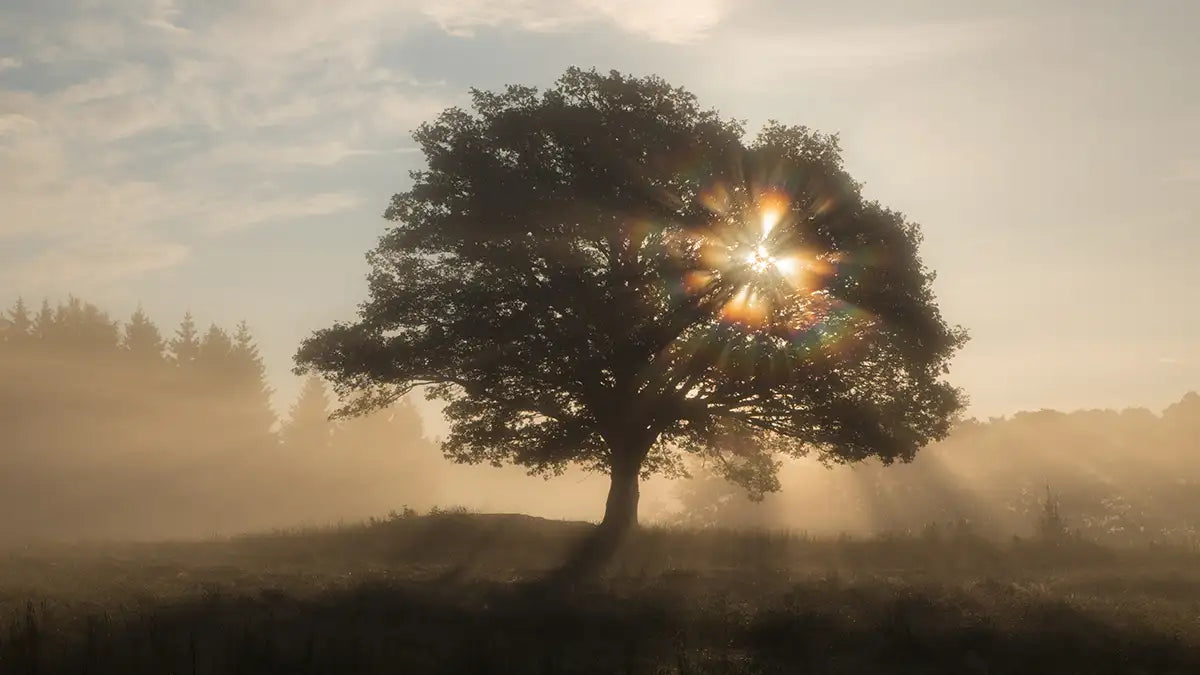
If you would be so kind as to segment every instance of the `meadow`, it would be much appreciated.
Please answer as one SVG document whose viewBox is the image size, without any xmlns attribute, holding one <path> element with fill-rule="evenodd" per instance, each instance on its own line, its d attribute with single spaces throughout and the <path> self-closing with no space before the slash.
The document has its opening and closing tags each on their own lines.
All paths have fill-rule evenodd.
<svg viewBox="0 0 1200 675">
<path fill-rule="evenodd" d="M 0 549 L 0 672 L 9 675 L 64 673 L 182 674 L 336 673 L 1200 673 L 1200 551 L 1179 547 L 1104 548 L 1079 539 L 987 541 L 963 525 L 931 526 L 919 533 L 863 538 L 812 538 L 800 533 L 645 527 L 632 536 L 600 578 L 572 583 L 547 580 L 592 526 L 516 515 L 484 515 L 452 510 L 420 515 L 408 512 L 361 524 L 192 541 L 147 543 L 27 544 Z"/>
</svg>

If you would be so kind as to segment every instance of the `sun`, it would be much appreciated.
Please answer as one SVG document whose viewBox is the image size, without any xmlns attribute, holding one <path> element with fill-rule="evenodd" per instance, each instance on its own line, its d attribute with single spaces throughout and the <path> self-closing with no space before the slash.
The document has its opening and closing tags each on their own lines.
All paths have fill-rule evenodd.
<svg viewBox="0 0 1200 675">
<path fill-rule="evenodd" d="M 771 233 L 783 218 L 787 203 L 778 198 L 768 198 L 763 200 L 758 219 L 760 227 L 757 239 L 741 257 L 751 272 L 758 276 L 777 271 L 786 278 L 793 277 L 802 271 L 802 263 L 798 257 L 781 255 L 774 251 L 771 242 Z"/>
<path fill-rule="evenodd" d="M 789 315 L 790 310 L 820 289 L 824 277 L 828 276 L 827 262 L 816 252 L 796 246 L 795 228 L 799 226 L 789 196 L 781 190 L 763 191 L 741 210 L 732 205 L 728 190 L 717 190 L 707 204 L 723 217 L 724 225 L 699 236 L 694 249 L 703 267 L 684 276 L 684 287 L 693 292 L 701 292 L 715 283 L 728 282 L 730 295 L 719 313 L 724 320 L 753 327 L 760 327 Z"/>
<path fill-rule="evenodd" d="M 762 273 L 775 266 L 778 262 L 775 257 L 771 255 L 766 246 L 760 243 L 745 255 L 745 261 L 755 273 Z"/>
</svg>

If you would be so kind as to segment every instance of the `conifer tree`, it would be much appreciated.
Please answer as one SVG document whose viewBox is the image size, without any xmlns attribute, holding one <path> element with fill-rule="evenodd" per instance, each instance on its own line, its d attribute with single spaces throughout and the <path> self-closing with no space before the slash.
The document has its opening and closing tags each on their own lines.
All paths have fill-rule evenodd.
<svg viewBox="0 0 1200 675">
<path fill-rule="evenodd" d="M 0 343 L 11 345 L 23 344 L 28 342 L 32 331 L 33 321 L 28 308 L 22 298 L 18 299 L 12 308 L 8 311 L 6 316 L 0 317 Z"/>
<path fill-rule="evenodd" d="M 267 382 L 265 366 L 247 323 L 243 320 L 238 325 L 233 336 L 230 355 L 231 363 L 231 394 L 240 402 L 242 425 L 261 441 L 275 441 L 274 428 L 278 420 L 271 403 L 273 391 Z"/>
<path fill-rule="evenodd" d="M 335 451 L 348 459 L 344 463 L 352 473 L 347 479 L 358 484 L 363 492 L 373 494 L 377 500 L 385 497 L 391 503 L 419 507 L 433 506 L 438 501 L 439 467 L 444 466 L 444 459 L 435 441 L 425 437 L 420 416 L 408 398 L 403 398 L 388 406 L 364 415 L 340 420 L 334 438 Z"/>
<path fill-rule="evenodd" d="M 296 400 L 290 409 L 288 418 L 281 428 L 281 439 L 289 454 L 298 452 L 320 454 L 328 457 L 328 452 L 332 446 L 332 437 L 334 426 L 330 419 L 331 401 L 325 384 L 319 377 L 314 375 L 306 379 Z"/>
<path fill-rule="evenodd" d="M 119 335 L 117 323 L 95 305 L 85 302 L 74 296 L 70 296 L 65 303 L 60 303 L 50 312 L 48 304 L 43 308 L 43 316 L 39 316 L 39 321 L 44 321 L 43 337 L 53 348 L 74 352 L 101 351 L 111 352 L 119 346 Z"/>
<path fill-rule="evenodd" d="M 198 356 L 200 348 L 200 340 L 192 314 L 187 312 L 176 331 L 175 335 L 168 344 L 171 361 L 178 366 L 190 366 L 194 364 Z"/>
<path fill-rule="evenodd" d="M 233 343 L 229 335 L 221 328 L 213 324 L 209 328 L 200 341 L 197 353 L 197 362 L 205 371 L 210 378 L 216 379 L 219 373 L 225 373 L 232 370 L 232 363 Z"/>
<path fill-rule="evenodd" d="M 55 327 L 55 316 L 54 311 L 47 299 L 43 299 L 38 313 L 35 317 L 31 326 L 30 332 L 40 344 L 45 344 L 52 337 Z"/>
<path fill-rule="evenodd" d="M 30 423 L 37 410 L 32 393 L 26 383 L 31 381 L 30 361 L 27 357 L 32 340 L 33 319 L 23 300 L 19 299 L 6 314 L 0 316 L 0 515 L 10 505 L 3 501 L 4 496 L 13 494 L 22 479 L 20 471 L 19 459 L 29 446 L 28 439 L 33 429 Z M 5 521 L 0 517 L 0 526 Z"/>
<path fill-rule="evenodd" d="M 125 352 L 140 361 L 155 363 L 161 362 L 163 358 L 163 352 L 166 345 L 160 331 L 139 306 L 124 326 L 121 345 Z"/>
</svg>

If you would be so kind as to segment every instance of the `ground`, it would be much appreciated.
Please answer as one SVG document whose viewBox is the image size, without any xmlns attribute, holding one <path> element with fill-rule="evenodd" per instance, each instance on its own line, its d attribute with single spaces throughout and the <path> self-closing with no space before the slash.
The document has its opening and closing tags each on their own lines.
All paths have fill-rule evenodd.
<svg viewBox="0 0 1200 675">
<path fill-rule="evenodd" d="M 911 537 L 817 539 L 780 533 L 646 529 L 633 536 L 601 579 L 567 586 L 544 581 L 591 526 L 517 516 L 444 513 L 314 531 L 288 532 L 200 542 L 21 546 L 0 550 L 0 673 L 158 673 L 624 673 L 1200 673 L 1200 552 L 1159 547 L 1112 551 L 1081 543 L 986 542 L 964 530 L 933 530 Z"/>
</svg>

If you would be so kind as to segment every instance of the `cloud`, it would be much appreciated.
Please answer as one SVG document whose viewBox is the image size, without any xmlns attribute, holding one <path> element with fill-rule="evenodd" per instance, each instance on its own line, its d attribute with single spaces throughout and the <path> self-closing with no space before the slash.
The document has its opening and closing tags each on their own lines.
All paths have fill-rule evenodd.
<svg viewBox="0 0 1200 675">
<path fill-rule="evenodd" d="M 221 234 L 265 223 L 284 221 L 334 214 L 352 208 L 360 202 L 355 195 L 345 192 L 326 192 L 294 198 L 283 197 L 267 198 L 246 198 L 234 208 L 211 209 L 203 218 L 206 224 L 205 231 L 211 234 Z"/>
<path fill-rule="evenodd" d="M 63 294 L 110 283 L 137 278 L 149 273 L 174 267 L 188 258 L 190 249 L 182 244 L 138 239 L 123 239 L 104 236 L 54 247 L 5 270 L 0 276 L 0 282 L 12 285 L 20 284 L 29 287 L 35 287 L 44 293 Z"/>
<path fill-rule="evenodd" d="M 659 0 L 652 2 L 637 0 L 528 0 L 502 3 L 489 0 L 461 0 L 457 2 L 422 2 L 422 11 L 446 31 L 456 35 L 470 36 L 476 28 L 512 25 L 526 31 L 545 32 L 576 30 L 592 24 L 607 23 L 629 33 L 661 42 L 678 44 L 695 42 L 704 39 L 728 10 L 725 0 Z"/>
<path fill-rule="evenodd" d="M 711 58 L 720 62 L 720 67 L 714 62 L 710 72 L 736 73 L 739 87 L 773 87 L 790 77 L 821 75 L 844 77 L 851 75 L 880 75 L 898 67 L 995 47 L 1013 36 L 1018 26 L 1012 22 L 996 19 L 954 20 L 870 25 L 825 25 L 815 23 L 792 30 L 742 30 L 723 41 L 723 50 Z"/>
<path fill-rule="evenodd" d="M 251 6 L 225 3 L 119 0 L 104 4 L 80 2 L 60 18 L 46 15 L 20 39 L 21 57 L 0 58 L 0 70 L 37 66 L 56 87 L 0 90 L 0 242 L 21 240 L 34 246 L 25 257 L 4 269 L 5 285 L 19 289 L 58 288 L 67 283 L 109 283 L 160 271 L 187 260 L 191 241 L 300 218 L 331 215 L 358 206 L 360 198 L 337 182 L 355 179 L 334 175 L 331 186 L 318 191 L 288 178 L 300 167 L 333 170 L 347 158 L 409 146 L 408 131 L 450 102 L 437 86 L 426 86 L 378 63 L 372 52 L 396 25 L 372 20 L 388 3 L 258 2 Z M 12 25 L 1 9 L 0 24 Z"/>
<path fill-rule="evenodd" d="M 642 0 L 591 0 L 587 3 L 619 27 L 630 33 L 639 34 L 654 40 L 669 43 L 693 43 L 705 39 L 718 24 L 728 9 L 727 3 L 721 0 L 661 0 L 657 2 L 646 2 Z"/>
<path fill-rule="evenodd" d="M 38 76 L 21 88 L 0 89 L 0 240 L 38 241 L 37 249 L 6 275 L 10 283 L 39 285 L 66 278 L 56 270 L 73 270 L 74 280 L 118 281 L 123 259 L 131 276 L 149 274 L 183 262 L 193 242 L 245 229 L 346 212 L 364 204 L 356 186 L 367 178 L 345 168 L 349 160 L 412 152 L 411 130 L 465 96 L 465 90 L 419 80 L 386 59 L 387 47 L 416 28 L 433 24 L 457 35 L 492 26 L 527 31 L 606 29 L 677 45 L 704 39 L 724 16 L 727 0 L 514 0 L 349 0 L 333 3 L 322 0 L 112 0 L 66 0 L 52 6 L 36 0 L 16 0 L 0 10 L 0 37 L 17 51 L 0 58 L 0 70 L 29 69 Z"/>
</svg>

